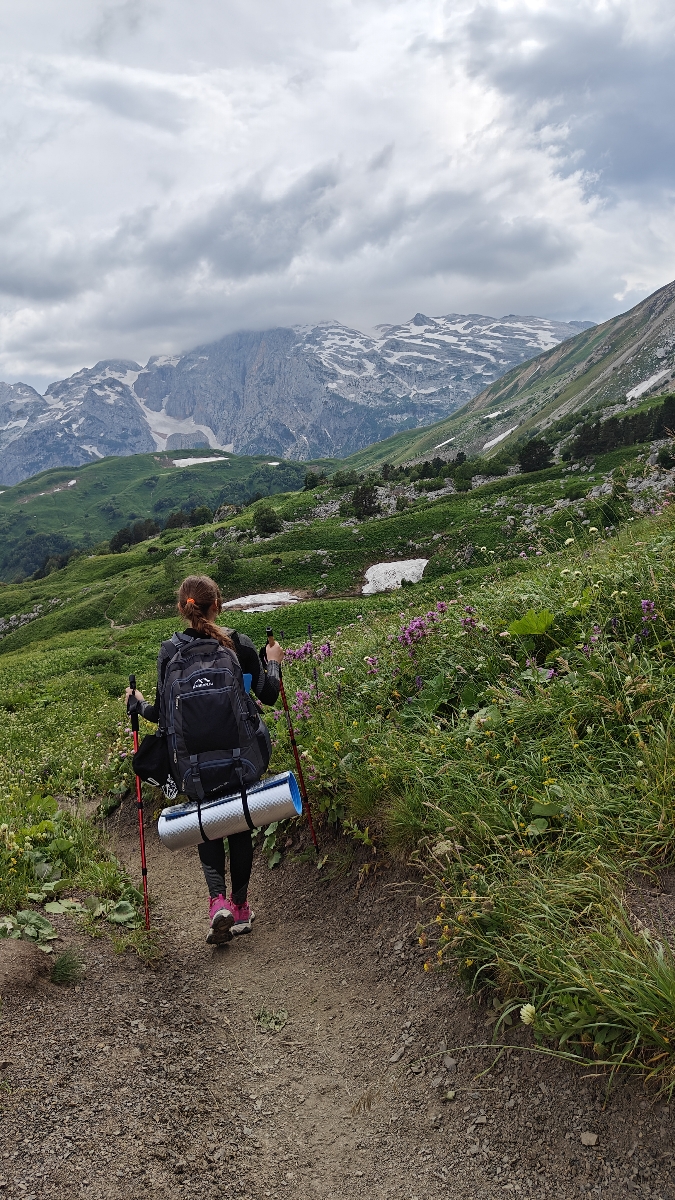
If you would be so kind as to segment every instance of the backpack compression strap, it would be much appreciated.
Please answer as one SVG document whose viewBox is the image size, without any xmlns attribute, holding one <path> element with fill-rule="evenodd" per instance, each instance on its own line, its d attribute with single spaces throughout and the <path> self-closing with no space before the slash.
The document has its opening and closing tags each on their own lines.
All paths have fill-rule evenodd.
<svg viewBox="0 0 675 1200">
<path fill-rule="evenodd" d="M 197 796 L 197 813 L 200 832 L 204 841 L 209 843 L 210 839 L 206 833 L 203 826 L 201 814 L 201 803 L 204 799 L 205 795 L 201 779 L 198 759 L 198 755 L 191 755 L 190 759 L 192 779 Z M 252 831 L 255 827 L 251 817 L 248 802 L 247 792 L 242 765 L 238 762 L 235 771 L 239 784 L 243 812 L 248 828 Z M 234 760 L 240 760 L 240 748 L 236 748 L 232 752 Z"/>
<path fill-rule="evenodd" d="M 206 833 L 202 824 L 201 807 L 201 803 L 205 796 L 204 790 L 201 781 L 198 757 L 197 755 L 190 755 L 191 774 L 197 797 L 197 813 L 200 832 L 204 841 L 208 842 L 211 840 Z"/>
<path fill-rule="evenodd" d="M 236 766 L 235 771 L 239 782 L 243 813 L 249 829 L 251 832 L 254 828 L 254 824 L 251 818 L 248 802 L 246 786 L 243 774 L 243 769 L 240 763 Z M 235 759 L 240 760 L 240 749 L 238 748 L 232 752 Z"/>
</svg>

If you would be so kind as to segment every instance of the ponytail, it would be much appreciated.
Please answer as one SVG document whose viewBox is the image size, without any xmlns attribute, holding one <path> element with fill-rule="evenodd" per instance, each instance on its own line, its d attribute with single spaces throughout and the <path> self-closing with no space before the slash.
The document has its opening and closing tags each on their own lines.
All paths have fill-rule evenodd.
<svg viewBox="0 0 675 1200">
<path fill-rule="evenodd" d="M 178 610 L 186 621 L 194 628 L 196 632 L 217 640 L 224 648 L 235 649 L 231 639 L 222 628 L 209 619 L 207 614 L 216 606 L 220 613 L 222 597 L 217 584 L 209 576 L 189 576 L 181 584 L 178 595 Z"/>
</svg>

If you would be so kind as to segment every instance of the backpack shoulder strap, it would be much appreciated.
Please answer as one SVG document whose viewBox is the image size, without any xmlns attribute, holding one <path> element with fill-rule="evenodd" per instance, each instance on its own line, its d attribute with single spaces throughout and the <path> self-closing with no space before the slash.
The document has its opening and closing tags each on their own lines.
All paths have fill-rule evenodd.
<svg viewBox="0 0 675 1200">
<path fill-rule="evenodd" d="M 254 687 L 259 678 L 260 672 L 260 661 L 254 646 L 245 634 L 243 639 L 236 630 L 229 629 L 227 632 L 234 644 L 236 654 L 243 672 L 247 672 L 251 675 Z"/>
<path fill-rule="evenodd" d="M 159 685 L 160 689 L 163 687 L 167 669 L 169 664 L 184 645 L 185 639 L 185 635 L 175 632 L 171 638 L 161 643 L 160 650 L 160 662 Z"/>
</svg>

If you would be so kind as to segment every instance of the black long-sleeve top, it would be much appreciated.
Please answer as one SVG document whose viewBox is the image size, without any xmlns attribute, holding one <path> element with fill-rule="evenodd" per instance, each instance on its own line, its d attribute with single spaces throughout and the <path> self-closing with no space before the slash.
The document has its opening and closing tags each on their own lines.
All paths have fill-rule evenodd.
<svg viewBox="0 0 675 1200">
<path fill-rule="evenodd" d="M 272 661 L 262 662 L 250 637 L 229 629 L 222 630 L 232 638 L 243 673 L 252 676 L 251 690 L 263 704 L 275 705 L 280 689 L 280 676 L 279 663 Z M 144 701 L 139 704 L 140 715 L 150 722 L 158 722 L 160 709 L 160 690 L 167 664 L 176 652 L 176 647 L 171 647 L 171 642 L 166 642 L 161 645 L 157 666 L 157 684 L 154 704 Z M 192 638 L 203 638 L 209 636 L 188 628 L 183 632 Z"/>
</svg>

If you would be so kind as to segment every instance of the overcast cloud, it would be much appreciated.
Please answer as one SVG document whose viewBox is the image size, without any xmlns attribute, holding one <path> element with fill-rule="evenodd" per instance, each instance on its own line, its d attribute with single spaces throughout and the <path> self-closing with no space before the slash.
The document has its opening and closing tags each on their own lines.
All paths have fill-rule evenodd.
<svg viewBox="0 0 675 1200">
<path fill-rule="evenodd" d="M 0 146 L 4 164 L 0 208 L 0 378 L 44 384 L 105 356 L 145 360 L 152 353 L 181 351 L 230 331 L 335 318 L 363 329 L 423 312 L 525 313 L 568 319 L 606 319 L 675 277 L 674 9 L 666 0 L 205 0 L 24 0 L 0 11 Z"/>
</svg>

